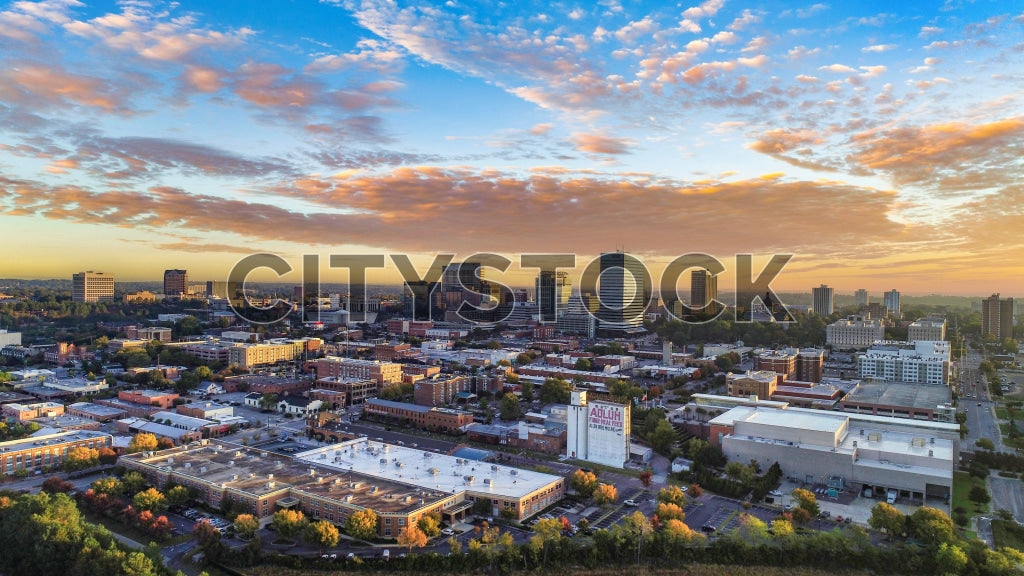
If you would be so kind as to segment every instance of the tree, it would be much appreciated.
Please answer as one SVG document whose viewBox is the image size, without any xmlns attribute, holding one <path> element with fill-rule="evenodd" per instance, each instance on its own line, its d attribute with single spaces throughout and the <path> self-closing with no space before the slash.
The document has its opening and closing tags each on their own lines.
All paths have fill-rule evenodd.
<svg viewBox="0 0 1024 576">
<path fill-rule="evenodd" d="M 534 389 L 535 387 L 533 383 L 529 381 L 520 381 L 520 391 L 522 400 L 528 402 L 532 402 L 534 397 Z"/>
<path fill-rule="evenodd" d="M 766 540 L 768 535 L 768 528 L 765 522 L 759 518 L 747 513 L 741 513 L 738 520 L 739 526 L 739 531 L 744 540 L 756 542 L 760 542 Z"/>
<path fill-rule="evenodd" d="M 41 487 L 42 491 L 52 494 L 61 493 L 67 493 L 74 489 L 74 484 L 64 480 L 58 476 L 51 476 L 44 481 Z"/>
<path fill-rule="evenodd" d="M 307 522 L 306 518 L 302 512 L 297 510 L 283 509 L 274 513 L 271 519 L 276 530 L 282 537 L 289 538 L 293 538 L 303 529 Z"/>
<path fill-rule="evenodd" d="M 683 520 L 685 517 L 683 510 L 679 505 L 672 503 L 660 502 L 657 507 L 655 512 L 660 522 L 665 522 L 671 519 Z"/>
<path fill-rule="evenodd" d="M 517 421 L 521 416 L 521 411 L 518 397 L 514 394 L 508 391 L 502 398 L 500 402 L 500 416 L 503 421 Z"/>
<path fill-rule="evenodd" d="M 535 538 L 536 543 L 544 552 L 544 562 L 546 565 L 549 550 L 552 544 L 558 542 L 561 538 L 563 528 L 562 523 L 559 519 L 553 518 L 545 518 L 537 521 L 534 526 Z"/>
<path fill-rule="evenodd" d="M 418 520 L 417 527 L 426 535 L 428 539 L 437 537 L 440 533 L 441 529 L 439 520 L 437 514 L 435 513 L 425 515 Z"/>
<path fill-rule="evenodd" d="M 936 551 L 935 558 L 936 565 L 942 569 L 943 573 L 948 574 L 962 574 L 968 563 L 968 556 L 961 548 L 955 545 L 943 542 Z"/>
<path fill-rule="evenodd" d="M 593 494 L 593 500 L 597 505 L 602 506 L 613 503 L 617 500 L 618 496 L 617 490 L 614 485 L 608 484 L 599 484 Z"/>
<path fill-rule="evenodd" d="M 574 365 L 574 370 L 585 371 L 589 371 L 593 369 L 593 365 L 592 361 L 588 358 L 584 357 L 579 357 L 576 361 Z"/>
<path fill-rule="evenodd" d="M 747 465 L 736 461 L 727 463 L 725 468 L 725 472 L 728 477 L 739 482 L 740 483 L 745 486 L 749 486 L 755 477 L 755 472 Z"/>
<path fill-rule="evenodd" d="M 569 382 L 560 378 L 547 378 L 540 388 L 539 395 L 540 401 L 545 404 L 554 403 L 565 404 L 569 403 L 570 397 L 571 387 Z"/>
<path fill-rule="evenodd" d="M 991 499 L 989 494 L 985 487 L 980 485 L 973 485 L 968 496 L 970 500 L 979 504 L 987 504 Z"/>
<path fill-rule="evenodd" d="M 682 489 L 673 485 L 660 489 L 656 497 L 659 502 L 673 504 L 680 508 L 686 505 L 686 494 Z"/>
<path fill-rule="evenodd" d="M 128 446 L 127 452 L 134 453 L 144 451 L 155 451 L 159 445 L 156 436 L 151 433 L 138 433 L 133 437 Z"/>
<path fill-rule="evenodd" d="M 332 548 L 337 545 L 340 539 L 340 534 L 336 526 L 331 522 L 324 520 L 308 523 L 303 531 L 303 541 L 308 545 L 317 547 L 322 555 L 325 548 Z"/>
<path fill-rule="evenodd" d="M 143 510 L 155 513 L 161 512 L 167 508 L 167 501 L 165 496 L 153 487 L 136 494 L 133 499 L 133 506 L 138 510 Z"/>
<path fill-rule="evenodd" d="M 98 450 L 98 457 L 100 465 L 110 465 L 115 464 L 118 458 L 117 454 L 114 450 L 109 447 L 104 446 Z"/>
<path fill-rule="evenodd" d="M 681 520 L 671 519 L 663 524 L 662 531 L 671 549 L 690 543 L 698 535 Z"/>
<path fill-rule="evenodd" d="M 168 489 L 165 494 L 169 506 L 182 506 L 188 503 L 191 499 L 191 495 L 188 488 L 179 484 Z"/>
<path fill-rule="evenodd" d="M 795 530 L 791 522 L 784 519 L 777 519 L 772 521 L 770 531 L 776 538 L 783 538 L 795 534 Z"/>
<path fill-rule="evenodd" d="M 656 425 L 654 429 L 648 436 L 648 440 L 653 450 L 663 455 L 669 455 L 677 438 L 676 433 L 672 426 L 665 420 L 660 420 Z"/>
<path fill-rule="evenodd" d="M 652 471 L 648 469 L 641 472 L 638 477 L 645 488 L 649 488 L 652 483 L 653 475 Z"/>
<path fill-rule="evenodd" d="M 137 471 L 128 471 L 122 478 L 123 489 L 125 493 L 134 494 L 142 490 L 147 485 L 147 478 Z"/>
<path fill-rule="evenodd" d="M 687 493 L 693 498 L 699 498 L 703 494 L 703 490 L 699 484 L 694 483 L 689 486 Z"/>
<path fill-rule="evenodd" d="M 975 442 L 975 445 L 986 450 L 994 451 L 995 447 L 994 442 L 988 438 L 981 438 Z"/>
<path fill-rule="evenodd" d="M 954 534 L 954 524 L 951 518 L 940 510 L 930 507 L 920 507 L 907 519 L 907 531 L 927 545 L 937 546 L 944 542 L 952 542 Z"/>
<path fill-rule="evenodd" d="M 104 494 L 108 496 L 114 496 L 122 493 L 124 488 L 122 482 L 114 476 L 97 479 L 90 484 L 91 489 L 98 494 Z"/>
<path fill-rule="evenodd" d="M 346 522 L 346 532 L 354 538 L 366 540 L 377 537 L 378 517 L 372 510 L 367 509 L 362 511 L 358 511 L 349 516 Z"/>
<path fill-rule="evenodd" d="M 624 526 L 633 534 L 637 541 L 636 547 L 637 553 L 637 561 L 639 561 L 644 539 L 647 535 L 653 532 L 653 526 L 650 520 L 641 512 L 638 510 L 624 518 Z"/>
<path fill-rule="evenodd" d="M 99 463 L 99 455 L 98 450 L 82 446 L 76 446 L 69 451 L 63 462 L 63 470 L 70 472 L 83 470 L 97 466 Z"/>
<path fill-rule="evenodd" d="M 130 552 L 124 561 L 121 566 L 121 573 L 126 576 L 156 576 L 157 572 L 153 561 L 142 552 Z"/>
<path fill-rule="evenodd" d="M 397 544 L 407 547 L 410 554 L 413 547 L 417 547 L 421 548 L 427 544 L 428 539 L 425 533 L 415 524 L 411 524 L 402 528 L 397 538 Z"/>
<path fill-rule="evenodd" d="M 598 484 L 596 475 L 592 472 L 588 472 L 578 469 L 573 474 L 570 481 L 571 486 L 577 494 L 584 498 L 588 498 L 592 496 L 597 488 Z"/>
<path fill-rule="evenodd" d="M 903 534 L 906 527 L 906 518 L 902 511 L 885 502 L 878 502 L 872 509 L 868 522 L 869 526 L 876 530 L 884 532 L 890 537 Z"/>
<path fill-rule="evenodd" d="M 234 525 L 236 533 L 244 538 L 248 539 L 253 537 L 259 528 L 259 522 L 252 514 L 240 514 L 235 518 Z"/>
<path fill-rule="evenodd" d="M 802 508 L 808 513 L 811 518 L 817 517 L 820 511 L 814 492 L 801 488 L 797 488 L 792 493 L 793 498 L 797 501 L 798 507 Z"/>
</svg>

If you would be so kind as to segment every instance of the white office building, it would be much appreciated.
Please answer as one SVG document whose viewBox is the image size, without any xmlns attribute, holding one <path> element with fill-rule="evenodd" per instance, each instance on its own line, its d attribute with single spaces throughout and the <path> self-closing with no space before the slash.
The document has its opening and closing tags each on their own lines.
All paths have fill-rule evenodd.
<svg viewBox="0 0 1024 576">
<path fill-rule="evenodd" d="M 870 421 L 852 419 L 850 415 L 820 411 L 739 406 L 711 420 L 711 427 L 720 431 L 720 444 L 728 460 L 742 462 L 757 461 L 765 470 L 777 461 L 786 476 L 814 485 L 848 487 L 870 487 L 878 491 L 896 490 L 899 496 L 933 506 L 947 504 L 952 494 L 954 464 L 958 458 L 956 443 L 922 428 L 918 430 L 898 430 L 885 426 L 873 426 Z"/>
<path fill-rule="evenodd" d="M 891 382 L 902 382 L 923 384 L 948 385 L 950 354 L 949 342 L 943 341 L 918 341 L 912 342 L 890 341 L 879 341 L 858 358 L 860 378 L 865 379 L 871 378 Z"/>
</svg>

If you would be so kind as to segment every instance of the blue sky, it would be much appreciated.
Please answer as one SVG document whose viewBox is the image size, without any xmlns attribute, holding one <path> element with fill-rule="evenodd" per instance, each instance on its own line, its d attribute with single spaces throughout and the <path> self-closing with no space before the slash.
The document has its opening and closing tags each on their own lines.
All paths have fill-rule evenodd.
<svg viewBox="0 0 1024 576">
<path fill-rule="evenodd" d="M 686 252 L 708 252 L 729 263 L 734 253 L 795 254 L 775 288 L 801 291 L 825 282 L 842 291 L 900 289 L 906 292 L 1023 293 L 1021 255 L 1024 64 L 1024 2 L 883 3 L 701 2 L 688 3 L 356 2 L 90 2 L 46 0 L 0 3 L 0 221 L 11 256 L 0 263 L 0 277 L 64 277 L 83 268 L 107 270 L 124 279 L 156 279 L 164 268 L 188 268 L 194 280 L 223 278 L 237 259 L 256 250 L 279 253 L 297 266 L 302 253 L 409 253 L 426 263 L 434 253 L 576 253 L 581 267 L 600 252 L 623 248 L 657 267 Z M 396 279 L 393 267 L 377 279 Z"/>
</svg>

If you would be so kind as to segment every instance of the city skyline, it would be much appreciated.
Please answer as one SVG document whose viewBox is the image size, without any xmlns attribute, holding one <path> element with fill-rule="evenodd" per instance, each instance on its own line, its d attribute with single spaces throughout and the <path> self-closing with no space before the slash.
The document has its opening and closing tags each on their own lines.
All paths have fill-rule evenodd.
<svg viewBox="0 0 1024 576">
<path fill-rule="evenodd" d="M 708 252 L 726 264 L 719 291 L 732 291 L 735 253 L 753 253 L 755 275 L 772 254 L 794 254 L 771 287 L 779 292 L 808 291 L 823 283 L 845 294 L 864 287 L 875 301 L 895 286 L 901 294 L 1024 295 L 1020 147 L 1024 138 L 1024 79 L 1011 72 L 1024 64 L 1024 11 L 1001 2 L 931 5 L 708 2 L 500 5 L 302 1 L 275 12 L 234 1 L 189 5 L 48 0 L 0 3 L 0 226 L 6 233 L 2 278 L 67 278 L 82 270 L 104 271 L 127 281 L 158 280 L 166 269 L 183 268 L 195 279 L 223 280 L 237 260 L 253 252 L 280 253 L 295 269 L 289 277 L 263 276 L 259 280 L 299 281 L 303 254 L 319 253 L 324 281 L 346 277 L 327 268 L 329 254 L 409 253 L 422 272 L 438 252 L 466 262 L 476 253 L 579 253 L 574 278 L 599 254 L 620 248 L 644 261 L 658 280 L 661 268 L 678 255 Z M 531 286 L 537 270 L 517 271 L 487 276 L 514 286 Z M 397 282 L 400 276 L 389 258 L 387 269 L 367 271 L 370 282 Z"/>
</svg>

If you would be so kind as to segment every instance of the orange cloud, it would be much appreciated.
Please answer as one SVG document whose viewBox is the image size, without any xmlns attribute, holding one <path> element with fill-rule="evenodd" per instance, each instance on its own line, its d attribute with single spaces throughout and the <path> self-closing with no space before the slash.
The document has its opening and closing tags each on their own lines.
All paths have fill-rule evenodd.
<svg viewBox="0 0 1024 576">
<path fill-rule="evenodd" d="M 619 138 L 607 136 L 600 134 L 577 133 L 572 136 L 572 141 L 579 151 L 598 154 L 625 154 L 629 152 L 630 140 L 623 138 Z"/>
</svg>

